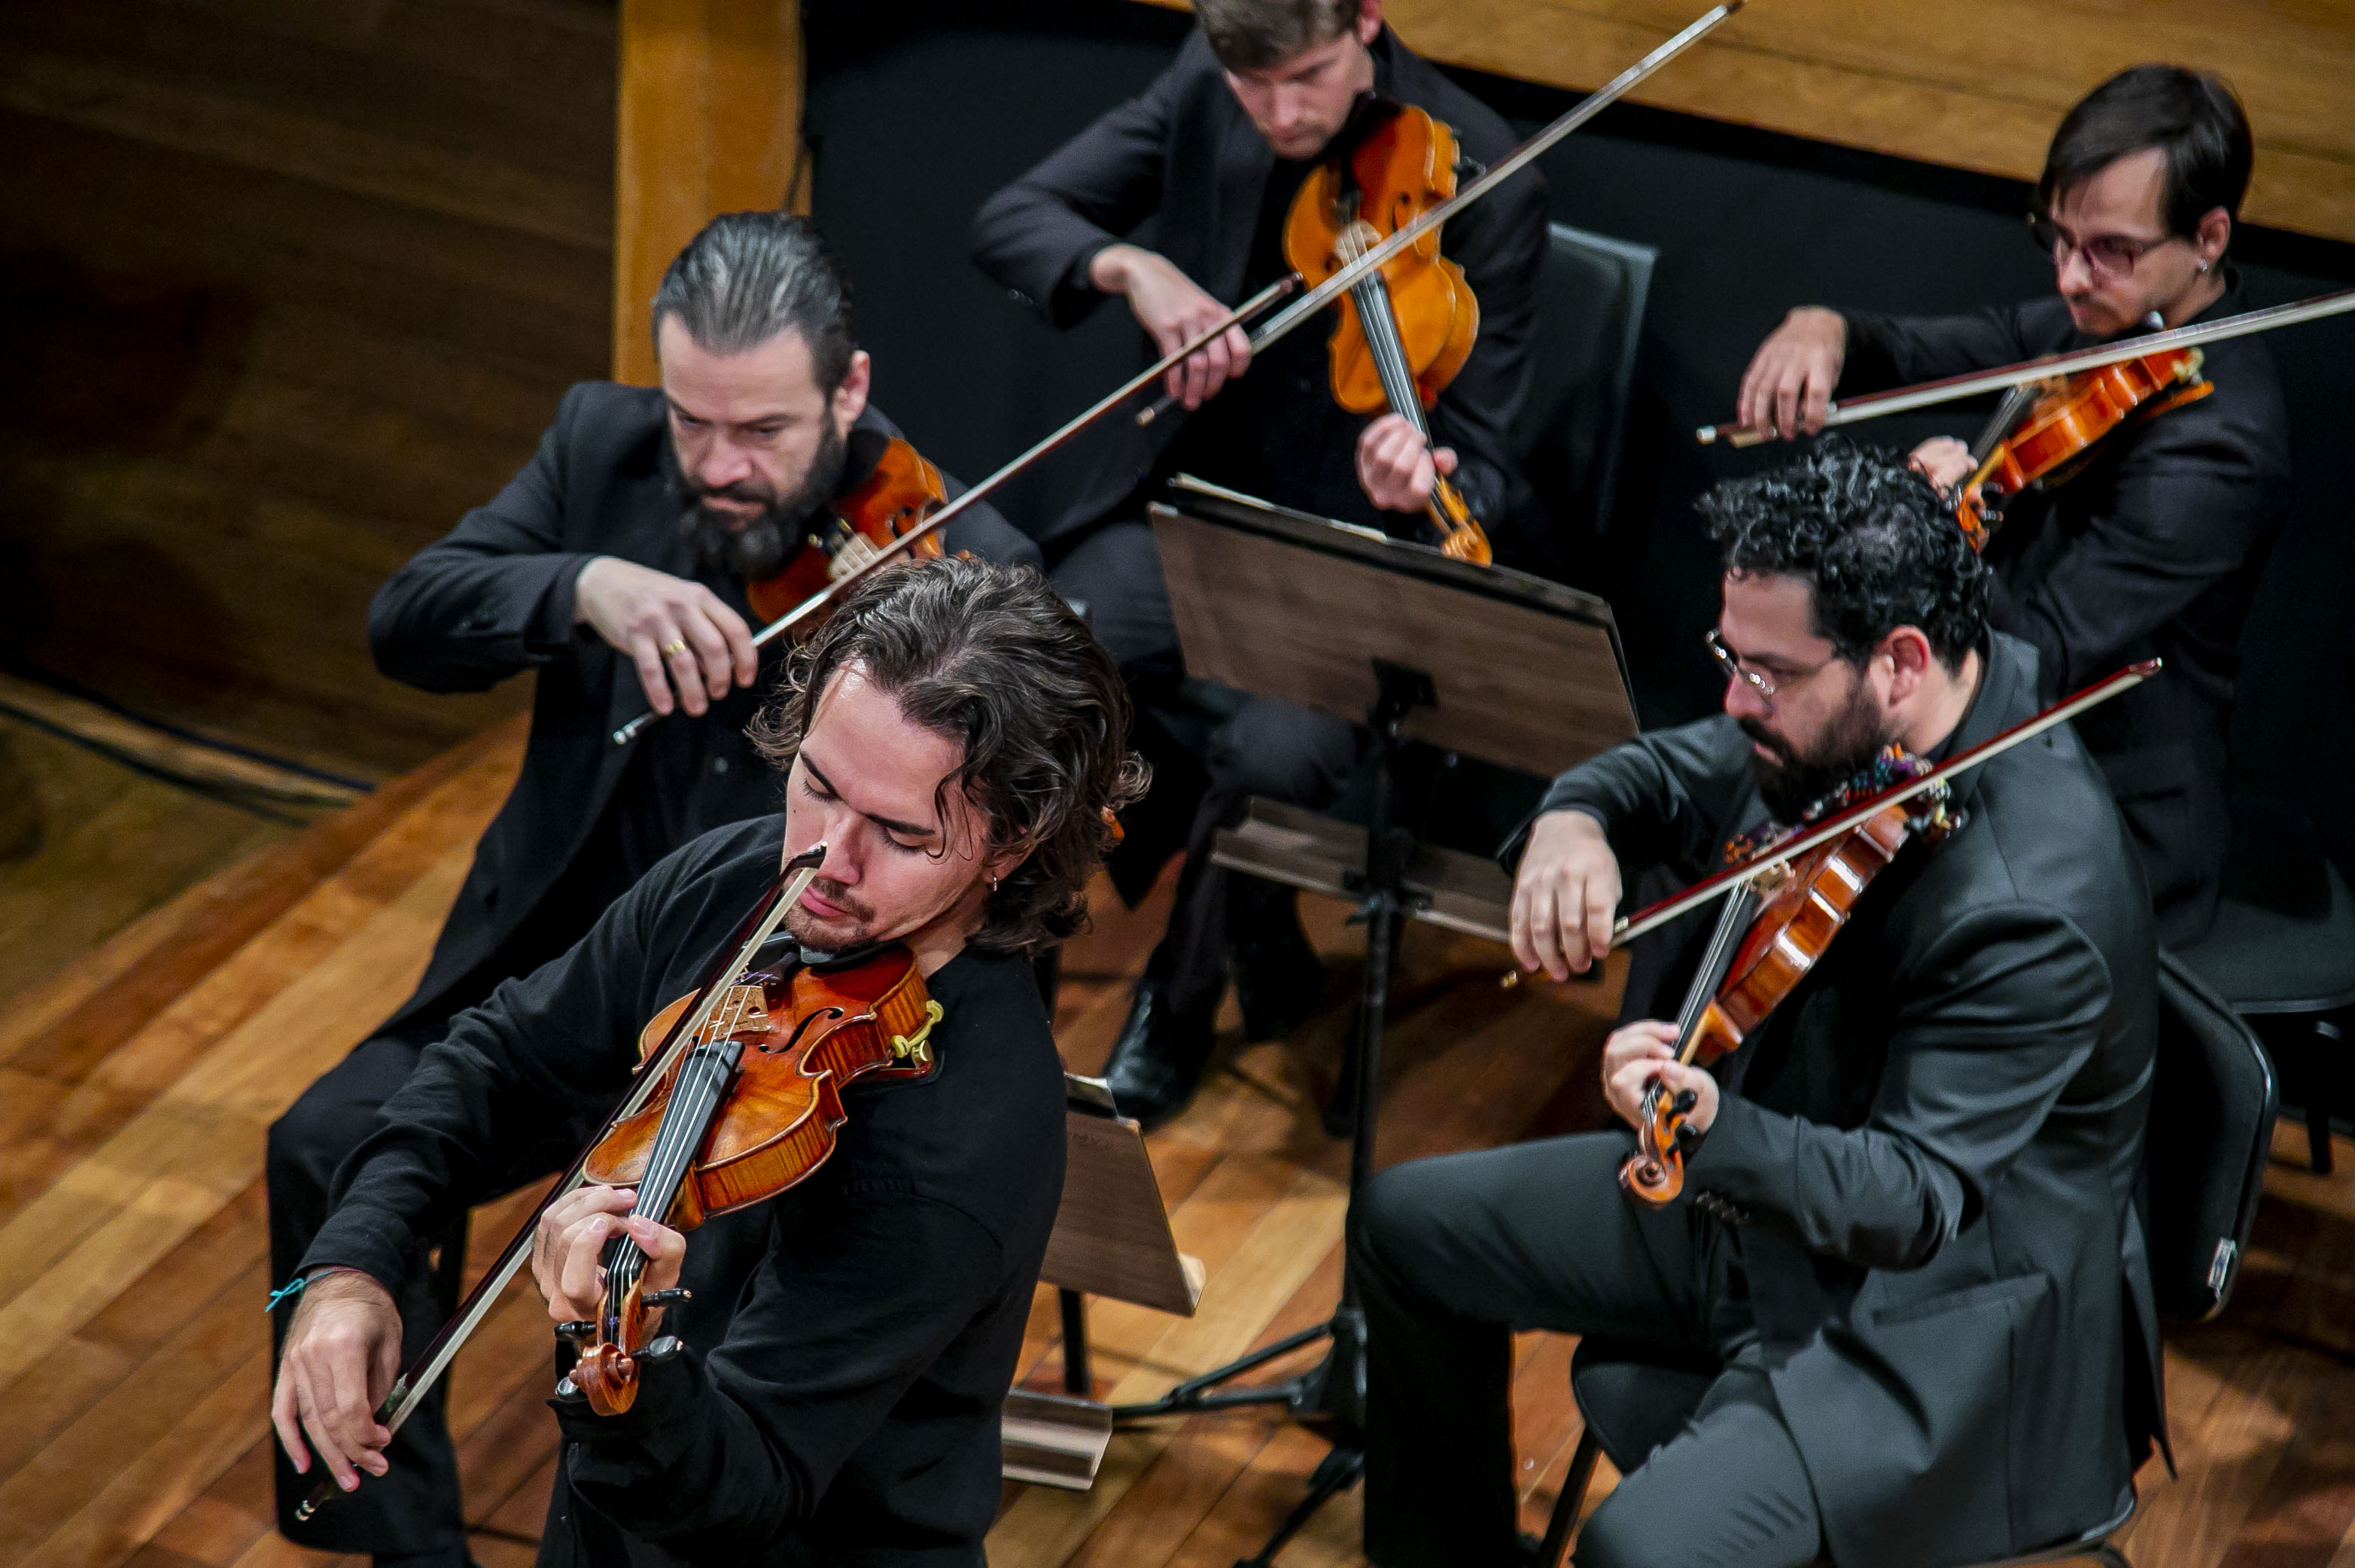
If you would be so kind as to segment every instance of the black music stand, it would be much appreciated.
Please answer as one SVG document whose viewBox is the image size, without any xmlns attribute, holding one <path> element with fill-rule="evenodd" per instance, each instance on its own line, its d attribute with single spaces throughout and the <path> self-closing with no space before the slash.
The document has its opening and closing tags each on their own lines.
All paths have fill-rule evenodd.
<svg viewBox="0 0 2355 1568">
<path fill-rule="evenodd" d="M 1408 886 L 1415 840 L 1391 820 L 1394 777 L 1401 744 L 1413 738 L 1510 767 L 1555 773 L 1634 735 L 1637 727 L 1609 607 L 1592 596 L 1515 571 L 1467 565 L 1373 531 L 1285 510 L 1181 474 L 1172 484 L 1172 503 L 1149 509 L 1188 674 L 1366 725 L 1375 736 L 1373 802 L 1363 867 L 1354 881 L 1368 937 L 1359 1023 L 1343 1078 L 1357 1088 L 1348 1188 L 1352 1205 L 1370 1177 L 1388 984 L 1400 919 L 1430 896 Z M 1354 1281 L 1345 1270 L 1339 1303 L 1330 1319 L 1174 1387 L 1158 1401 L 1114 1408 L 1115 1420 L 1278 1404 L 1293 1418 L 1329 1423 L 1334 1446 L 1312 1476 L 1308 1491 L 1258 1554 L 1237 1568 L 1263 1568 L 1325 1501 L 1363 1473 L 1364 1320 Z M 1317 1366 L 1279 1383 L 1229 1390 L 1220 1385 L 1324 1338 L 1332 1345 Z"/>
</svg>

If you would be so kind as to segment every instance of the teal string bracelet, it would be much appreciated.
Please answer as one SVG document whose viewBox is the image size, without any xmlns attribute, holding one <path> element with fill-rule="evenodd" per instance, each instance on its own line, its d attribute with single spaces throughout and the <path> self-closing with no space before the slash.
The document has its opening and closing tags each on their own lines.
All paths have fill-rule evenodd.
<svg viewBox="0 0 2355 1568">
<path fill-rule="evenodd" d="M 272 1312 L 283 1301 L 293 1298 L 302 1292 L 307 1283 L 308 1276 L 298 1276 L 287 1284 L 272 1291 L 264 1307 L 265 1315 Z"/>
</svg>

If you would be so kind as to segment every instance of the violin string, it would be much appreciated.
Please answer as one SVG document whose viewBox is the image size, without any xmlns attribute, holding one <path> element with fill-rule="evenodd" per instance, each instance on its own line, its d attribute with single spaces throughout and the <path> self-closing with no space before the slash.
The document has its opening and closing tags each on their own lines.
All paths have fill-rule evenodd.
<svg viewBox="0 0 2355 1568">
<path fill-rule="evenodd" d="M 1358 312 L 1361 332 L 1391 409 L 1409 420 L 1427 440 L 1429 432 L 1383 274 L 1376 268 L 1349 290 Z M 1367 248 L 1360 221 L 1354 219 L 1342 229 L 1336 243 L 1336 256 L 1346 264 L 1363 255 Z"/>
<path fill-rule="evenodd" d="M 640 1181 L 633 1213 L 666 1220 L 694 1154 L 723 1095 L 730 1065 L 709 1035 L 727 1040 L 741 1027 L 751 1001 L 741 986 L 732 987 L 721 1004 L 726 1018 L 711 1017 L 698 1033 L 704 1034 L 684 1061 Z M 624 1237 L 607 1270 L 609 1309 L 623 1298 L 644 1272 L 645 1255 L 633 1240 Z"/>
<path fill-rule="evenodd" d="M 641 1179 L 632 1213 L 655 1217 L 659 1224 L 672 1204 L 693 1148 L 700 1142 L 699 1131 L 708 1128 L 708 1117 L 718 1103 L 723 1065 L 707 1041 L 697 1045 L 681 1066 L 678 1079 Z M 607 1270 L 608 1314 L 613 1315 L 642 1276 L 646 1256 L 634 1240 L 624 1235 Z"/>
</svg>

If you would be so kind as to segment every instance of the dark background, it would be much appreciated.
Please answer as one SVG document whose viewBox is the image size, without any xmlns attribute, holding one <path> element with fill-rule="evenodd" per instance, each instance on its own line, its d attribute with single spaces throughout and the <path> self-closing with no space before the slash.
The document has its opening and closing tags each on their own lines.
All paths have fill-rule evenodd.
<svg viewBox="0 0 2355 1568">
<path fill-rule="evenodd" d="M 2051 267 L 2024 238 L 2025 185 L 1634 106 L 1615 106 L 1543 158 L 1554 219 L 1658 248 L 1614 518 L 1602 539 L 1577 542 L 1572 578 L 1614 604 L 1645 724 L 1676 723 L 1711 710 L 1720 692 L 1700 637 L 1716 614 L 1715 562 L 1690 504 L 1710 482 L 1774 461 L 1774 452 L 1699 448 L 1692 429 L 1732 415 L 1733 391 L 1751 351 L 1790 306 L 1803 302 L 1934 313 L 2031 296 L 2051 288 Z M 877 399 L 931 456 L 974 481 L 1135 370 L 1139 335 L 1123 311 L 1101 310 L 1072 333 L 1057 335 L 986 280 L 967 257 L 964 230 L 978 204 L 1108 107 L 1142 90 L 1172 55 L 1190 19 L 1138 5 L 981 3 L 811 8 L 806 15 L 815 213 L 858 280 L 859 335 L 877 358 Z M 2355 760 L 2355 667 L 2350 653 L 2348 495 L 2355 494 L 2355 316 L 2272 335 L 2291 408 L 2296 501 L 2248 627 L 2235 743 L 2238 779 L 2304 807 L 2339 863 L 2355 873 L 2355 829 L 2339 810 Z M 2251 305 L 2277 303 L 2355 282 L 2355 247 L 2245 228 L 2234 245 Z M 1011 485 L 1001 504 L 1017 519 L 1046 512 L 1087 472 L 1084 442 Z M 1560 113 L 1573 94 L 1461 71 L 1464 84 L 1527 130 Z M 1931 433 L 1972 434 L 1979 416 L 1961 408 L 1856 428 L 1857 438 L 1907 446 Z"/>
</svg>

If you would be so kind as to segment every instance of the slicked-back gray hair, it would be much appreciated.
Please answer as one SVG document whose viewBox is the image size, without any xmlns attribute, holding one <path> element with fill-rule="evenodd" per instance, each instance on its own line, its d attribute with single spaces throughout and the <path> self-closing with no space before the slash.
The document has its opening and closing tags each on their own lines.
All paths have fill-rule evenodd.
<svg viewBox="0 0 2355 1568">
<path fill-rule="evenodd" d="M 694 344 L 707 352 L 725 355 L 745 353 L 790 329 L 808 344 L 819 390 L 829 397 L 841 385 L 856 346 L 851 325 L 851 289 L 841 261 L 809 218 L 775 210 L 725 214 L 711 220 L 670 263 L 653 299 L 652 323 L 658 343 L 664 319 L 676 316 Z"/>
</svg>

